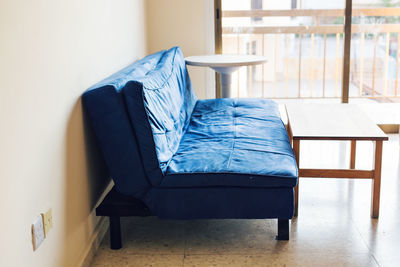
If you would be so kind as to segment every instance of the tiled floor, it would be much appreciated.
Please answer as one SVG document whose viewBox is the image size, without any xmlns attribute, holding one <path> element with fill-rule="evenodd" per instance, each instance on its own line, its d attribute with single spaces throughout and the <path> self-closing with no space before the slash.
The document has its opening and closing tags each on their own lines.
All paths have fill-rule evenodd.
<svg viewBox="0 0 400 267">
<path fill-rule="evenodd" d="M 123 236 L 123 249 L 115 251 L 109 249 L 109 240 L 107 235 L 92 263 L 91 267 L 138 266 L 400 266 L 400 186 L 399 135 L 390 135 L 390 141 L 384 144 L 380 217 L 377 221 L 370 218 L 370 180 L 306 179 L 301 179 L 299 218 L 291 220 L 291 241 L 276 241 L 276 220 L 208 220 L 186 221 L 166 221 L 155 218 L 126 218 L 122 220 Z M 349 144 L 342 142 L 323 142 L 302 142 L 302 166 L 317 166 L 327 168 L 341 167 L 346 169 L 349 159 Z M 358 142 L 357 147 L 357 168 L 369 168 L 372 163 L 372 142 Z"/>
</svg>

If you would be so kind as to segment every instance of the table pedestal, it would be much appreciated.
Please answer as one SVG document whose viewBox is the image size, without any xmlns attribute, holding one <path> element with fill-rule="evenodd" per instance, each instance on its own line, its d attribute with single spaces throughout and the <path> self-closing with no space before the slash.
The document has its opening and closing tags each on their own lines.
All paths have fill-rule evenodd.
<svg viewBox="0 0 400 267">
<path fill-rule="evenodd" d="M 221 97 L 224 98 L 232 98 L 233 96 L 232 92 L 231 91 L 231 84 L 232 76 L 231 74 L 221 73 L 220 74 L 221 94 Z"/>
<path fill-rule="evenodd" d="M 212 67 L 212 69 L 220 74 L 221 93 L 221 97 L 224 98 L 232 98 L 234 97 L 231 90 L 232 73 L 238 70 L 240 68 L 238 67 Z"/>
</svg>

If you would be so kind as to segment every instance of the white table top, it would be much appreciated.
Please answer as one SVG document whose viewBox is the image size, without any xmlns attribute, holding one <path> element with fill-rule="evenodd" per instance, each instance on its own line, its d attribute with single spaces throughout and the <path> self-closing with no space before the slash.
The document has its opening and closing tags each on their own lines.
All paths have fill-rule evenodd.
<svg viewBox="0 0 400 267">
<path fill-rule="evenodd" d="M 216 67 L 236 67 L 254 65 L 264 63 L 268 60 L 265 57 L 252 55 L 238 55 L 220 54 L 211 55 L 191 56 L 185 58 L 186 64 L 189 65 L 195 66 Z"/>
<path fill-rule="evenodd" d="M 387 135 L 366 115 L 356 106 L 351 104 L 313 104 L 309 103 L 305 104 L 293 104 L 286 104 L 286 108 L 291 131 L 294 139 L 311 140 L 388 140 Z"/>
</svg>

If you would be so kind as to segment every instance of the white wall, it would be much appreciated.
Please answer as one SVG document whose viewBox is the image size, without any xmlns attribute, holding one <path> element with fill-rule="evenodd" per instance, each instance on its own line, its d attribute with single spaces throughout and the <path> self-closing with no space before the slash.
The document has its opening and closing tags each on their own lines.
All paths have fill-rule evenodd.
<svg viewBox="0 0 400 267">
<path fill-rule="evenodd" d="M 147 16 L 147 30 L 148 52 L 151 53 L 174 46 L 179 45 L 182 49 L 185 56 L 199 55 L 213 53 L 214 49 L 214 0 L 146 0 Z M 200 67 L 192 67 L 188 67 L 193 86 L 199 98 L 215 98 L 215 75 L 213 71 Z"/>
<path fill-rule="evenodd" d="M 85 147 L 80 96 L 86 88 L 144 55 L 146 51 L 145 32 L 145 13 L 144 0 L 0 0 L 0 7 L 0 232 L 0 267 L 36 266 L 40 267 L 75 266 L 87 245 L 99 219 L 92 213 L 96 202 L 109 181 L 98 173 L 96 158 L 90 156 L 90 141 Z M 36 216 L 48 208 L 53 208 L 54 227 L 45 241 L 36 252 L 32 251 L 30 226 Z"/>
</svg>

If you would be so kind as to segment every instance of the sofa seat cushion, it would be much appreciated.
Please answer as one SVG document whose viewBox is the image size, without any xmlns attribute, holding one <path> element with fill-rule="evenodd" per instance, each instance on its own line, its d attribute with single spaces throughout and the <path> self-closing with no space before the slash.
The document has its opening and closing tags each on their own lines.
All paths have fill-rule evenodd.
<svg viewBox="0 0 400 267">
<path fill-rule="evenodd" d="M 281 120 L 277 104 L 271 100 L 259 99 L 214 99 L 210 100 L 198 100 L 192 114 L 190 123 L 180 142 L 177 152 L 171 158 L 160 186 L 165 187 L 199 187 L 222 186 L 255 187 L 294 187 L 297 182 L 297 166 L 285 127 Z"/>
</svg>

